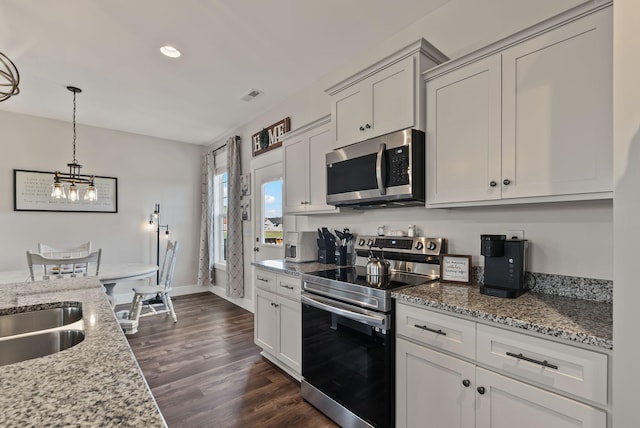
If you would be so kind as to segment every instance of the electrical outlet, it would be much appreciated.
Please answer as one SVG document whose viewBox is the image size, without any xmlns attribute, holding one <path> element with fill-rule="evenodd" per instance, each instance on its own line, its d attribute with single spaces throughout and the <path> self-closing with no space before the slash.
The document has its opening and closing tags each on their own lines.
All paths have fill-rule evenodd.
<svg viewBox="0 0 640 428">
<path fill-rule="evenodd" d="M 522 230 L 509 230 L 505 233 L 507 240 L 523 240 L 524 238 L 524 231 Z"/>
</svg>

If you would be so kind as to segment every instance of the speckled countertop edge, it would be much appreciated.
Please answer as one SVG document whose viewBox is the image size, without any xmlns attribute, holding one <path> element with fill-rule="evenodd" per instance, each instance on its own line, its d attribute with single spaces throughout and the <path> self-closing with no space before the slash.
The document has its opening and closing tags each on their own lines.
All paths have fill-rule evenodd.
<svg viewBox="0 0 640 428">
<path fill-rule="evenodd" d="M 282 273 L 295 276 L 299 276 L 304 273 L 332 269 L 336 268 L 336 264 L 326 264 L 315 262 L 305 262 L 299 263 L 289 262 L 282 259 L 275 260 L 267 260 L 250 263 L 256 267 L 277 273 Z"/>
<path fill-rule="evenodd" d="M 57 302 L 78 302 L 82 304 L 85 339 L 76 346 L 51 355 L 8 365 L 0 366 L 0 427 L 46 426 L 87 427 L 167 427 L 124 335 L 107 301 L 103 288 L 96 278 L 76 278 L 62 280 L 0 285 L 0 314 L 16 312 L 15 307 L 38 305 L 42 307 L 55 306 Z"/>
<path fill-rule="evenodd" d="M 613 350 L 612 329 L 612 304 L 539 293 L 526 293 L 515 299 L 499 298 L 480 294 L 478 286 L 457 285 L 435 282 L 418 286 L 403 288 L 391 294 L 393 298 L 416 305 L 429 307 L 482 320 L 489 321 L 562 339 L 605 349 Z"/>
</svg>

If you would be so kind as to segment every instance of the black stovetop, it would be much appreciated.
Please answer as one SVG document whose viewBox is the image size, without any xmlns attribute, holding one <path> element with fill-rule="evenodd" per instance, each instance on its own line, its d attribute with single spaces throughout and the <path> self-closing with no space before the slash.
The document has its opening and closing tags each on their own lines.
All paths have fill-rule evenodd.
<svg viewBox="0 0 640 428">
<path fill-rule="evenodd" d="M 307 273 L 309 275 L 329 280 L 352 284 L 364 287 L 373 288 L 387 291 L 402 287 L 422 284 L 433 280 L 425 276 L 397 272 L 393 271 L 390 275 L 382 277 L 371 277 L 367 278 L 365 266 L 354 266 L 352 267 L 344 267 Z"/>
</svg>

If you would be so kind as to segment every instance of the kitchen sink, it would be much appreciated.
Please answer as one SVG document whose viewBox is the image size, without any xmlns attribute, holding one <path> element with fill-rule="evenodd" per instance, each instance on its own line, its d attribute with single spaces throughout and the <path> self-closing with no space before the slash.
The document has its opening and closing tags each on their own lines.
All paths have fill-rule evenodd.
<svg viewBox="0 0 640 428">
<path fill-rule="evenodd" d="M 37 310 L 33 310 L 19 313 L 4 315 L 0 316 L 0 338 L 15 335 L 34 332 L 56 328 L 71 324 L 82 319 L 82 306 L 79 304 L 74 306 Z"/>
<path fill-rule="evenodd" d="M 16 337 L 0 341 L 0 366 L 50 355 L 70 348 L 83 341 L 85 336 L 82 330 L 57 330 L 44 333 Z"/>
</svg>

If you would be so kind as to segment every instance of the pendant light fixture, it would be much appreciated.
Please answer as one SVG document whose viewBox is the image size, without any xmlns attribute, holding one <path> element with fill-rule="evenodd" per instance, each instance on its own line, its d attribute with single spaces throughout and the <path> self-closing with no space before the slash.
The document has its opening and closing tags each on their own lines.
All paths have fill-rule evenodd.
<svg viewBox="0 0 640 428">
<path fill-rule="evenodd" d="M 82 166 L 76 161 L 76 94 L 81 92 L 81 89 L 71 86 L 67 86 L 67 89 L 73 93 L 73 158 L 72 162 L 67 164 L 69 171 L 68 173 L 63 173 L 59 171 L 55 171 L 54 182 L 52 185 L 52 190 L 51 197 L 57 199 L 67 199 L 74 202 L 80 200 L 80 187 L 86 187 L 83 199 L 91 202 L 96 201 L 98 197 L 97 190 L 94 183 L 94 176 L 90 175 L 84 175 L 80 173 Z M 65 186 L 66 182 L 69 186 Z"/>
<path fill-rule="evenodd" d="M 15 65 L 7 56 L 0 52 L 0 102 L 4 101 L 20 92 L 18 87 L 20 79 L 19 73 Z M 6 79 L 6 82 L 2 81 Z"/>
</svg>

